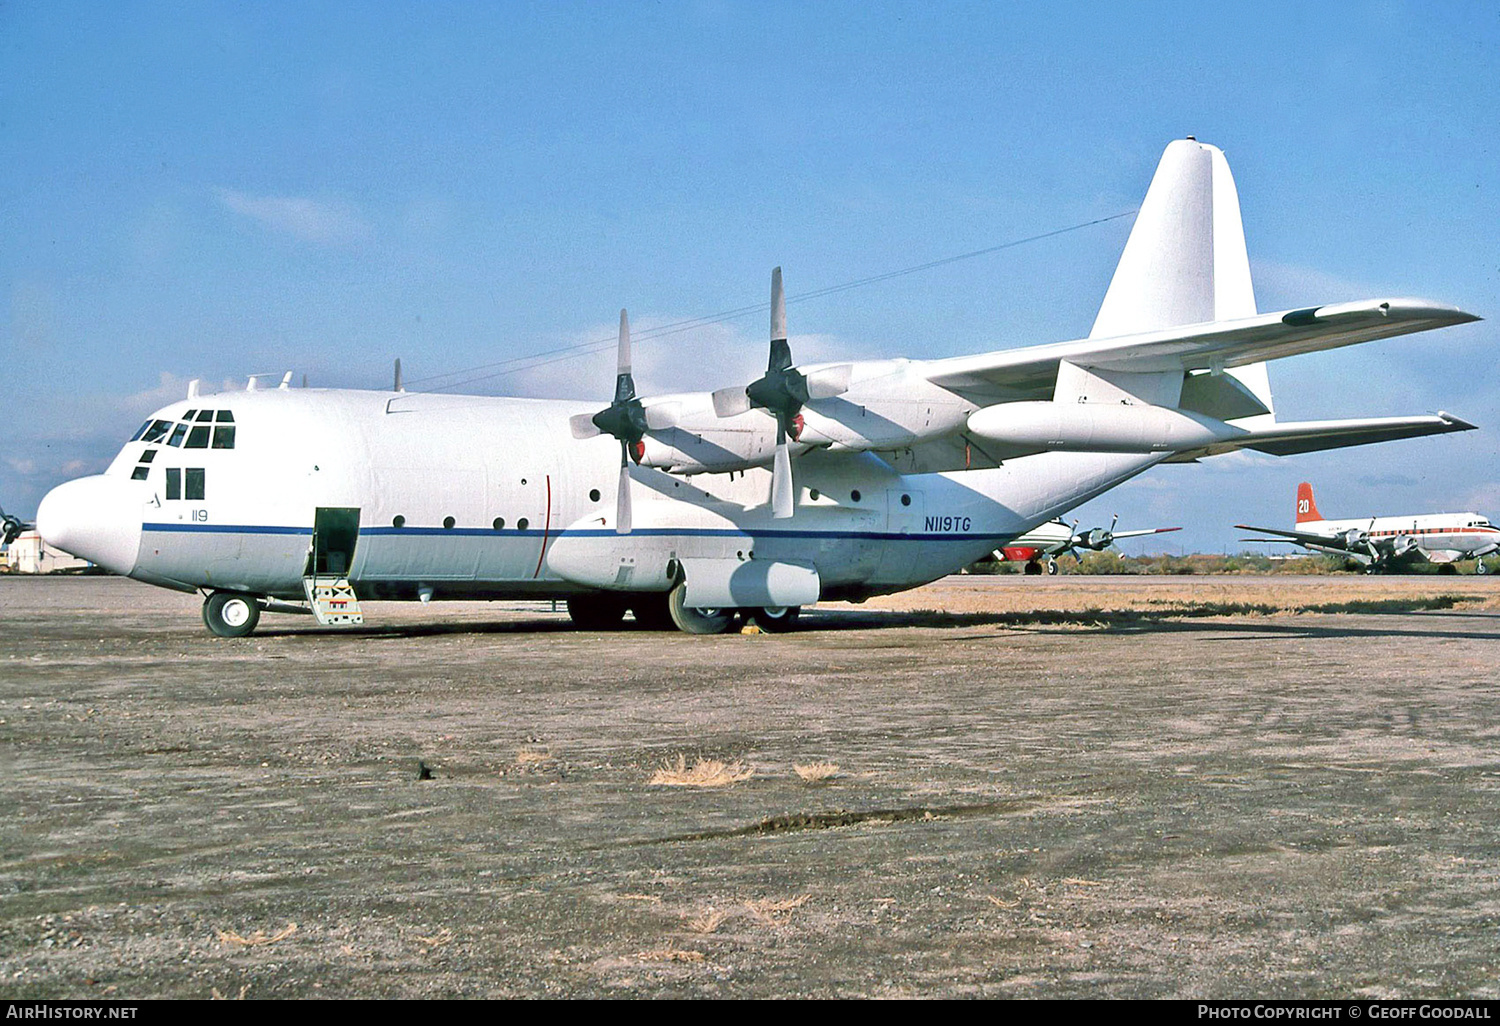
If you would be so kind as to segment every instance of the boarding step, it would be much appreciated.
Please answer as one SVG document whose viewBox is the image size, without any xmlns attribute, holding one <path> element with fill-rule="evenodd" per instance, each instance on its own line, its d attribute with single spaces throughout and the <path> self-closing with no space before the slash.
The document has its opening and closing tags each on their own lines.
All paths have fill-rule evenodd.
<svg viewBox="0 0 1500 1026">
<path fill-rule="evenodd" d="M 303 580 L 308 601 L 319 624 L 333 626 L 354 626 L 363 624 L 362 614 L 355 592 L 345 576 L 306 576 Z"/>
</svg>

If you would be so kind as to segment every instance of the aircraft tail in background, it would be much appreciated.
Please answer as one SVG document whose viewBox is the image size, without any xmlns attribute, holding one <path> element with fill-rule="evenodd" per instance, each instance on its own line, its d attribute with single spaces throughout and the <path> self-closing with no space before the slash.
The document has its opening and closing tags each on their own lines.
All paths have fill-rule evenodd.
<svg viewBox="0 0 1500 1026">
<path fill-rule="evenodd" d="M 1316 506 L 1311 483 L 1303 482 L 1298 485 L 1296 501 L 1296 515 L 1295 520 L 1297 524 L 1320 521 L 1324 519 L 1319 512 Z"/>
</svg>

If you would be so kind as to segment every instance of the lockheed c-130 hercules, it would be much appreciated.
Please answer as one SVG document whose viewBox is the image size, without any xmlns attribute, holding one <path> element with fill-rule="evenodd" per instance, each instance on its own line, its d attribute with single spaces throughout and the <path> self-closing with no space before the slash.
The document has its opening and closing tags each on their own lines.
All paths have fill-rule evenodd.
<svg viewBox="0 0 1500 1026">
<path fill-rule="evenodd" d="M 903 591 L 945 576 L 1161 462 L 1186 462 L 1245 448 L 1281 455 L 1471 429 L 1450 414 L 1297 423 L 1276 420 L 1264 361 L 1477 320 L 1459 309 L 1414 299 L 1374 299 L 1264 314 L 1257 313 L 1235 187 L 1221 150 L 1189 138 L 1167 146 L 1091 331 L 1085 339 L 943 359 L 890 359 L 797 366 L 789 349 L 780 272 L 773 273 L 770 358 L 764 377 L 711 393 L 637 396 L 631 372 L 628 325 L 622 311 L 615 397 L 605 409 L 587 402 L 285 387 L 188 398 L 156 411 L 103 474 L 63 483 L 43 498 L 36 521 L 48 543 L 146 583 L 205 595 L 204 621 L 219 636 L 245 636 L 265 611 L 314 612 L 323 623 L 360 622 L 360 599 L 562 598 L 580 627 L 609 628 L 630 611 L 645 624 L 716 634 L 744 615 L 768 630 L 785 629 L 805 604 Z"/>
</svg>

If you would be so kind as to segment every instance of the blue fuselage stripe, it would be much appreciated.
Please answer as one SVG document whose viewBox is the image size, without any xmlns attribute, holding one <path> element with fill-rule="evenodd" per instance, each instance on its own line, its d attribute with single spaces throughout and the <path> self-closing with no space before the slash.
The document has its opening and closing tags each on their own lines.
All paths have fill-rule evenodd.
<svg viewBox="0 0 1500 1026">
<path fill-rule="evenodd" d="M 957 533 L 904 533 L 873 531 L 745 530 L 725 529 L 664 528 L 638 528 L 631 533 L 636 537 L 691 537 L 817 539 L 893 541 L 933 541 L 950 542 L 1010 539 L 1013 534 Z M 508 538 L 621 537 L 612 529 L 566 529 L 557 531 L 471 528 L 372 527 L 360 529 L 360 535 L 369 537 L 390 536 L 426 537 L 439 536 L 478 537 L 503 540 Z M 270 535 L 312 535 L 312 527 L 298 527 L 188 523 L 144 523 L 143 530 L 148 532 L 171 533 Z"/>
</svg>

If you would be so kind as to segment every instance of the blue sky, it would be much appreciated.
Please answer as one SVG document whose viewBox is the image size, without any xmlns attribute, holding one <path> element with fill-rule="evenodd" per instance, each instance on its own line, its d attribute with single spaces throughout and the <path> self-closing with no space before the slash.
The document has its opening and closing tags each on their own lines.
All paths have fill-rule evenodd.
<svg viewBox="0 0 1500 1026">
<path fill-rule="evenodd" d="M 10 1 L 0 7 L 0 359 L 9 373 L 0 412 L 0 503 L 26 515 L 53 483 L 101 468 L 148 411 L 182 395 L 189 377 L 241 387 L 247 374 L 293 371 L 319 386 L 384 387 L 399 355 L 409 381 L 610 336 L 622 304 L 638 330 L 764 301 L 770 267 L 782 265 L 792 295 L 1107 216 L 1138 205 L 1165 143 L 1188 133 L 1224 148 L 1238 183 L 1261 310 L 1385 295 L 1420 295 L 1500 319 L 1500 8 L 1492 3 L 1033 5 L 994 3 L 83 3 Z M 1287 522 L 1297 480 L 1312 479 L 1328 516 L 1475 508 L 1500 517 L 1500 384 L 1494 321 L 1282 362 L 1271 368 L 1280 416 L 1288 419 L 1451 411 L 1481 425 L 1482 431 L 1280 460 L 1248 456 L 1159 469 L 1083 508 L 1083 519 L 1185 526 L 1171 541 L 1190 549 L 1235 548 L 1234 521 Z M 954 355 L 1086 335 L 1130 226 L 1129 219 L 791 306 L 798 357 Z M 747 378 L 764 359 L 764 314 L 638 344 L 638 381 L 648 391 L 719 387 Z M 472 386 L 486 393 L 608 398 L 613 354 L 599 353 Z"/>
</svg>

